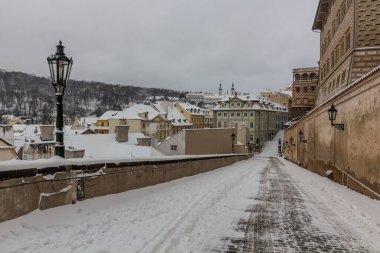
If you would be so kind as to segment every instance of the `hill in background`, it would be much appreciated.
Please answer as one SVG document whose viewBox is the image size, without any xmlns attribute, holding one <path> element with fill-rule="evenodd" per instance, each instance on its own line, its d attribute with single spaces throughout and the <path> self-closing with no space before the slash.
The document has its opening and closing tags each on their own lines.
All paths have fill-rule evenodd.
<svg viewBox="0 0 380 253">
<path fill-rule="evenodd" d="M 172 90 L 156 88 L 147 88 L 124 85 L 117 85 L 107 84 L 99 82 L 70 80 L 69 84 L 65 91 L 64 102 L 64 113 L 70 122 L 76 116 L 86 116 L 94 114 L 100 115 L 107 110 L 120 110 L 128 106 L 129 102 L 142 102 L 147 98 L 151 96 L 157 96 L 178 97 L 181 92 Z M 16 116 L 23 116 L 33 119 L 34 123 L 50 124 L 54 122 L 55 104 L 55 97 L 54 90 L 51 84 L 50 79 L 20 72 L 9 72 L 0 69 L 0 116 L 7 114 L 13 114 Z"/>
</svg>

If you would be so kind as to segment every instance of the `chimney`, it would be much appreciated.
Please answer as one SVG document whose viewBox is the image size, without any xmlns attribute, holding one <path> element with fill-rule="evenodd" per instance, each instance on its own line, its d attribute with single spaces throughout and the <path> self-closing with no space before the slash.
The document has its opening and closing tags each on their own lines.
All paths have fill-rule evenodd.
<svg viewBox="0 0 380 253">
<path fill-rule="evenodd" d="M 53 125 L 40 125 L 41 137 L 40 135 L 41 141 L 53 141 L 54 139 L 53 133 L 54 133 L 55 126 Z"/>
<path fill-rule="evenodd" d="M 65 150 L 65 157 L 66 159 L 79 158 L 83 158 L 85 153 L 85 152 L 84 148 L 83 150 L 78 150 L 72 147 L 69 147 L 69 148 Z"/>
<path fill-rule="evenodd" d="M 115 125 L 116 139 L 119 142 L 127 142 L 128 140 L 129 126 L 127 125 L 117 125 L 116 127 Z"/>
</svg>

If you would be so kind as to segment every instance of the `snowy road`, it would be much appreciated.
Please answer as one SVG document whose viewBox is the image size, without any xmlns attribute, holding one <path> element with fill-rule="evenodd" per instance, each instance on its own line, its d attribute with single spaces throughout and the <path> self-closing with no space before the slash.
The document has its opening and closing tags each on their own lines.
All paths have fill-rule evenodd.
<svg viewBox="0 0 380 253">
<path fill-rule="evenodd" d="M 84 201 L 72 206 L 65 206 L 43 211 L 36 211 L 25 216 L 0 224 L 0 252 L 177 252 L 347 252 L 380 252 L 380 202 L 372 200 L 326 179 L 305 170 L 280 158 L 272 157 L 278 141 L 274 140 L 266 146 L 261 156 L 210 172 L 146 188 Z"/>
</svg>

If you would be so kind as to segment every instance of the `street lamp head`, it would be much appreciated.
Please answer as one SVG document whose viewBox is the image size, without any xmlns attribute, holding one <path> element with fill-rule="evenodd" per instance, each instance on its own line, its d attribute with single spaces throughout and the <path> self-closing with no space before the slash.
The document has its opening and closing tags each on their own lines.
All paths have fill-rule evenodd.
<svg viewBox="0 0 380 253">
<path fill-rule="evenodd" d="M 328 111 L 329 119 L 331 122 L 335 121 L 337 113 L 337 109 L 336 111 L 335 107 L 333 103 L 331 107 Z"/>
<path fill-rule="evenodd" d="M 64 45 L 63 47 L 61 40 L 57 46 L 56 45 L 57 48 L 56 53 L 48 57 L 47 59 L 49 66 L 51 78 L 52 83 L 55 89 L 56 93 L 61 94 L 63 94 L 66 87 L 68 83 L 71 70 L 71 69 L 73 62 L 72 58 L 69 58 L 65 55 L 64 50 Z"/>
<path fill-rule="evenodd" d="M 232 132 L 231 137 L 231 141 L 234 142 L 235 138 L 235 134 L 236 133 Z"/>
</svg>

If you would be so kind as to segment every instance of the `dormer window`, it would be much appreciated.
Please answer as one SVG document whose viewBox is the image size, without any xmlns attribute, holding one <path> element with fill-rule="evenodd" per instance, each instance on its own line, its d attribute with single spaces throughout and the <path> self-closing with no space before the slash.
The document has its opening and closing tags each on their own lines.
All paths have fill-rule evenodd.
<svg viewBox="0 0 380 253">
<path fill-rule="evenodd" d="M 237 106 L 240 107 L 241 105 L 241 103 L 237 103 Z"/>
<path fill-rule="evenodd" d="M 231 103 L 231 106 L 234 107 L 235 105 L 235 103 Z"/>
</svg>

